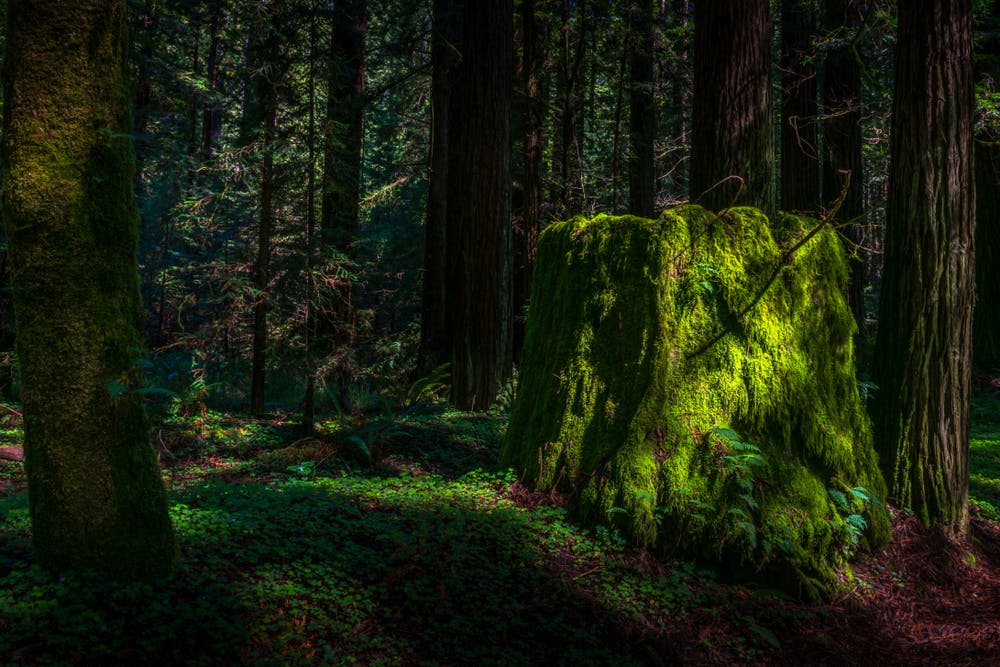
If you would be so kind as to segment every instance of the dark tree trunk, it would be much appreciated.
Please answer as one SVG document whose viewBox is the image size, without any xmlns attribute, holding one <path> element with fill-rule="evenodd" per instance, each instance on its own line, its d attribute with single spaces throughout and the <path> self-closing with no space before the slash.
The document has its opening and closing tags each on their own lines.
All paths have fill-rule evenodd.
<svg viewBox="0 0 1000 667">
<path fill-rule="evenodd" d="M 692 200 L 716 211 L 737 203 L 755 206 L 771 215 L 775 210 L 774 147 L 770 96 L 771 32 L 768 0 L 699 0 L 695 5 L 693 127 L 690 186 Z"/>
<path fill-rule="evenodd" d="M 366 26 L 366 0 L 338 0 L 333 7 L 329 77 L 320 224 L 323 257 L 328 259 L 336 253 L 353 263 L 355 254 L 354 243 L 358 232 L 361 154 L 363 144 L 364 92 L 364 61 Z M 342 404 L 346 406 L 349 386 L 353 375 L 350 351 L 353 346 L 355 322 L 355 282 L 349 278 L 340 278 L 333 294 L 334 302 L 326 307 L 320 330 L 322 334 L 319 350 L 324 353 L 336 352 L 337 361 L 333 365 L 333 380 Z"/>
<path fill-rule="evenodd" d="M 270 279 L 270 259 L 273 230 L 274 164 L 274 143 L 277 121 L 278 91 L 282 69 L 279 65 L 281 46 L 278 26 L 283 17 L 281 0 L 273 0 L 264 10 L 267 16 L 266 31 L 262 47 L 265 66 L 258 69 L 253 76 L 254 94 L 254 107 L 259 112 L 262 125 L 259 139 L 262 156 L 260 171 L 260 200 L 257 254 L 255 260 L 253 282 L 256 293 L 253 330 L 251 384 L 251 411 L 256 414 L 263 412 L 265 400 L 267 335 L 268 291 Z"/>
<path fill-rule="evenodd" d="M 914 0 L 899 5 L 891 154 L 882 292 L 875 355 L 874 433 L 891 498 L 897 506 L 910 507 L 924 524 L 940 526 L 947 536 L 962 537 L 968 530 L 969 405 L 974 284 L 975 185 L 973 175 L 973 137 L 972 0 Z"/>
<path fill-rule="evenodd" d="M 669 175 L 669 193 L 673 198 L 682 199 L 687 197 L 689 189 L 689 162 L 687 158 L 689 151 L 690 127 L 689 116 L 692 99 L 692 90 L 686 73 L 690 71 L 690 40 L 687 36 L 687 27 L 690 21 L 690 3 L 686 0 L 672 0 L 663 4 L 662 13 L 667 14 L 667 5 L 670 5 L 670 18 L 665 20 L 677 36 L 674 43 L 676 59 L 670 70 L 669 77 L 670 83 L 669 112 L 667 116 L 667 133 L 672 145 L 670 152 L 671 157 L 666 169 Z"/>
<path fill-rule="evenodd" d="M 359 208 L 360 163 L 362 148 L 364 101 L 364 57 L 366 22 L 366 0 L 340 0 L 334 3 L 330 54 L 326 137 L 321 223 L 324 240 L 346 254 L 357 232 Z"/>
<path fill-rule="evenodd" d="M 583 210 L 584 204 L 581 183 L 583 166 L 581 160 L 583 152 L 582 101 L 581 81 L 586 58 L 589 24 L 586 0 L 575 2 L 564 0 L 560 3 L 562 20 L 559 51 L 558 126 L 559 135 L 553 162 L 555 172 L 553 180 L 554 190 L 552 197 L 559 214 L 564 217 Z M 573 22 L 571 18 L 574 8 L 578 18 Z"/>
<path fill-rule="evenodd" d="M 452 363 L 452 400 L 461 409 L 488 409 L 510 372 L 512 315 L 511 310 L 511 107 L 513 68 L 513 0 L 498 0 L 487 3 L 470 0 L 463 8 L 463 48 L 456 89 L 456 113 L 451 142 L 448 190 L 448 233 L 453 354 Z"/>
<path fill-rule="evenodd" d="M 201 66 L 201 45 L 203 10 L 202 5 L 196 5 L 191 21 L 192 27 L 191 60 L 191 76 L 195 78 L 199 77 Z M 187 108 L 185 129 L 188 148 L 192 153 L 197 150 L 199 141 L 198 132 L 198 94 L 193 92 L 187 103 Z"/>
<path fill-rule="evenodd" d="M 314 348 L 316 319 L 315 314 L 316 289 L 314 271 L 315 267 L 316 191 L 316 110 L 315 90 L 318 33 L 315 11 L 310 14 L 309 37 L 308 90 L 307 96 L 308 110 L 308 149 L 305 242 L 305 269 L 306 291 L 304 333 L 306 365 L 306 388 L 303 401 L 302 418 L 302 436 L 307 437 L 313 435 L 315 428 L 315 391 L 317 367 Z"/>
<path fill-rule="evenodd" d="M 1000 282 L 992 269 L 1000 264 L 1000 122 L 987 119 L 977 134 L 975 147 L 976 159 L 977 206 L 976 253 L 977 302 L 975 310 L 973 332 L 975 365 L 981 370 L 993 374 L 1000 374 Z M 990 84 L 994 92 L 1000 84 L 1000 2 L 993 0 L 983 26 L 979 30 L 977 41 L 979 48 L 976 60 L 979 80 L 985 85 Z"/>
<path fill-rule="evenodd" d="M 858 326 L 857 343 L 863 342 L 865 326 L 864 289 L 866 281 L 866 267 L 864 247 L 867 240 L 864 222 L 864 181 L 862 151 L 861 95 L 862 91 L 861 67 L 851 45 L 840 45 L 826 55 L 823 92 L 824 106 L 823 115 L 824 145 L 823 174 L 823 205 L 830 208 L 839 198 L 846 182 L 848 187 L 838 213 L 838 219 L 848 223 L 844 232 L 850 243 L 852 256 L 849 262 L 848 301 Z M 850 29 L 859 26 L 861 21 L 860 0 L 825 0 L 825 23 L 827 30 Z"/>
<path fill-rule="evenodd" d="M 451 359 L 450 338 L 447 302 L 448 291 L 447 270 L 447 220 L 450 113 L 453 82 L 458 61 L 460 30 L 458 11 L 454 0 L 434 0 L 432 54 L 431 137 L 429 164 L 429 177 L 425 226 L 423 279 L 422 290 L 420 374 L 425 375 Z"/>
<path fill-rule="evenodd" d="M 612 197 L 612 206 L 611 213 L 617 215 L 620 211 L 620 148 L 622 141 L 621 137 L 622 133 L 621 129 L 625 94 L 628 77 L 627 65 L 630 59 L 627 48 L 622 50 L 618 67 L 614 113 L 613 114 L 611 167 Z"/>
<path fill-rule="evenodd" d="M 8 1 L 7 48 L 3 72 L 4 108 L 2 167 L 3 216 L 8 236 L 22 386 L 25 450 L 33 542 L 40 564 L 54 571 L 95 570 L 118 580 L 161 578 L 171 573 L 176 555 L 167 499 L 149 436 L 136 349 L 141 346 L 142 309 L 137 270 L 138 216 L 133 193 L 135 163 L 130 134 L 129 98 L 123 77 L 125 0 L 12 0 Z"/>
<path fill-rule="evenodd" d="M 523 37 L 520 82 L 524 95 L 522 127 L 523 160 L 522 189 L 522 211 L 520 225 L 514 229 L 513 313 L 514 321 L 512 349 L 514 361 L 519 361 L 524 339 L 526 310 L 530 292 L 536 246 L 542 218 L 542 163 L 544 143 L 543 133 L 545 109 L 540 86 L 540 80 L 545 62 L 545 45 L 547 30 L 545 19 L 536 14 L 536 0 L 524 0 L 521 6 L 522 33 Z"/>
<path fill-rule="evenodd" d="M 781 163 L 781 209 L 788 211 L 819 212 L 820 204 L 820 175 L 819 171 L 817 118 L 818 114 L 816 72 L 808 57 L 817 19 L 810 0 L 782 0 L 782 40 Z"/>
<path fill-rule="evenodd" d="M 221 30 L 226 9 L 227 0 L 214 0 L 209 27 L 209 45 L 206 63 L 206 80 L 208 92 L 208 98 L 204 103 L 202 112 L 201 149 L 203 155 L 210 155 L 220 139 L 223 110 L 221 102 L 218 98 L 220 85 L 220 65 L 222 43 L 221 36 Z"/>
<path fill-rule="evenodd" d="M 651 219 L 655 213 L 655 188 L 654 147 L 656 136 L 656 109 L 653 97 L 654 73 L 654 28 L 657 9 L 655 0 L 642 0 L 633 7 L 631 38 L 631 52 L 629 64 L 631 82 L 630 95 L 630 125 L 631 151 L 629 163 L 629 213 Z"/>
</svg>

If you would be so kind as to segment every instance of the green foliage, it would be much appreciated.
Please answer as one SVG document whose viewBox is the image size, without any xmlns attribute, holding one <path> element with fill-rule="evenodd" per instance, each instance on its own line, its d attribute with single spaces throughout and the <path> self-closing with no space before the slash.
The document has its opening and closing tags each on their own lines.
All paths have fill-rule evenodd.
<svg viewBox="0 0 1000 667">
<path fill-rule="evenodd" d="M 985 518 L 1000 520 L 1000 453 L 1000 392 L 984 392 L 974 394 L 972 401 L 972 430 L 970 448 L 970 503 L 976 513 Z"/>
<path fill-rule="evenodd" d="M 839 582 L 835 571 L 858 544 L 850 525 L 837 513 L 826 490 L 836 478 L 883 493 L 867 420 L 856 385 L 851 340 L 856 326 L 841 293 L 846 273 L 843 251 L 833 232 L 817 228 L 816 221 L 787 216 L 771 222 L 752 209 L 730 209 L 720 218 L 694 205 L 669 210 L 657 222 L 631 217 L 578 218 L 549 226 L 540 239 L 521 381 L 500 460 L 522 470 L 526 480 L 540 490 L 555 488 L 570 494 L 579 519 L 591 526 L 608 522 L 633 542 L 697 554 L 749 572 L 762 570 L 805 596 L 828 594 Z M 870 538 L 878 543 L 888 538 L 888 518 L 880 501 L 863 508 Z"/>
<path fill-rule="evenodd" d="M 182 561 L 175 579 L 123 590 L 89 574 L 58 579 L 27 566 L 25 496 L 3 499 L 0 539 L 6 543 L 0 567 L 0 654 L 31 664 L 55 664 L 67 654 L 84 663 L 154 662 L 158 664 L 310 664 L 351 660 L 361 664 L 438 661 L 495 665 L 499 656 L 525 664 L 540 660 L 588 663 L 642 664 L 641 655 L 623 652 L 611 633 L 615 624 L 682 614 L 696 601 L 690 586 L 694 576 L 682 573 L 652 580 L 618 561 L 622 545 L 611 532 L 599 531 L 591 538 L 569 524 L 558 507 L 517 508 L 507 497 L 515 480 L 511 474 L 478 469 L 452 480 L 433 475 L 348 476 L 276 479 L 269 483 L 234 484 L 211 480 L 178 489 L 171 511 L 181 545 Z M 599 625 L 576 602 L 584 590 L 604 609 Z M 554 558 L 571 577 L 552 576 Z"/>
</svg>

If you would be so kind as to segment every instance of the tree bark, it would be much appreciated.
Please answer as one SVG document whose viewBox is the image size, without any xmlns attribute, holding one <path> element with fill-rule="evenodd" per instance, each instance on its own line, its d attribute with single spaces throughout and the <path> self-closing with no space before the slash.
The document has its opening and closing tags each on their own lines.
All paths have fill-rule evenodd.
<svg viewBox="0 0 1000 667">
<path fill-rule="evenodd" d="M 214 0 L 209 27 L 209 45 L 206 63 L 206 79 L 208 91 L 208 98 L 203 105 L 200 149 L 204 156 L 209 156 L 220 140 L 223 109 L 221 103 L 217 98 L 221 82 L 219 68 L 222 47 L 221 30 L 226 9 L 227 0 Z"/>
<path fill-rule="evenodd" d="M 693 125 L 690 185 L 692 199 L 708 208 L 717 210 L 736 204 L 752 205 L 771 215 L 775 210 L 774 150 L 772 115 L 770 98 L 771 32 L 768 0 L 699 0 L 695 5 Z"/>
<path fill-rule="evenodd" d="M 513 66 L 513 0 L 498 0 L 489 3 L 467 2 L 462 9 L 463 49 L 456 89 L 456 121 L 451 139 L 448 187 L 448 230 L 453 354 L 452 363 L 452 400 L 461 409 L 488 409 L 511 371 L 511 306 L 511 109 Z"/>
<path fill-rule="evenodd" d="M 137 271 L 138 215 L 133 193 L 134 155 L 130 137 L 129 97 L 123 77 L 125 0 L 10 0 L 3 88 L 5 93 L 2 162 L 3 212 L 9 243 L 22 387 L 26 463 L 33 542 L 40 564 L 52 570 L 95 570 L 119 580 L 152 579 L 170 574 L 177 554 L 164 489 L 150 441 L 135 350 L 141 345 L 142 310 Z"/>
<path fill-rule="evenodd" d="M 560 3 L 562 21 L 559 53 L 558 124 L 559 135 L 553 162 L 554 173 L 552 198 L 559 213 L 562 217 L 582 212 L 584 205 L 582 189 L 580 185 L 583 167 L 581 160 L 584 140 L 581 113 L 582 100 L 581 83 L 590 23 L 587 19 L 587 0 L 576 2 L 564 0 Z M 575 21 L 570 20 L 574 8 L 578 15 Z"/>
<path fill-rule="evenodd" d="M 270 279 L 271 242 L 273 233 L 274 161 L 274 144 L 277 122 L 278 88 L 280 84 L 281 70 L 278 63 L 281 49 L 279 27 L 284 9 L 280 0 L 273 0 L 264 10 L 268 18 L 266 32 L 262 46 L 266 67 L 262 67 L 253 78 L 255 106 L 261 115 L 262 128 L 260 136 L 260 149 L 262 153 L 262 161 L 260 171 L 260 203 L 257 253 L 255 261 L 253 282 L 256 293 L 253 330 L 251 384 L 251 411 L 257 415 L 263 412 L 265 400 L 267 342 L 268 291 Z"/>
<path fill-rule="evenodd" d="M 786 211 L 818 212 L 820 205 L 819 147 L 817 121 L 818 114 L 816 72 L 808 57 L 815 31 L 816 17 L 811 4 L 805 0 L 782 0 L 782 40 L 781 163 L 781 208 Z"/>
<path fill-rule="evenodd" d="M 320 222 L 322 253 L 325 260 L 337 255 L 352 265 L 355 257 L 354 243 L 358 232 L 360 189 L 360 168 L 363 143 L 364 95 L 365 70 L 364 60 L 367 12 L 367 0 L 338 0 L 333 6 L 325 139 Z M 317 341 L 319 353 L 337 352 L 337 360 L 333 365 L 333 381 L 342 404 L 346 407 L 349 386 L 353 378 L 350 350 L 354 340 L 356 283 L 349 277 L 338 278 L 333 295 L 334 303 L 327 305 L 320 327 L 322 339 Z"/>
<path fill-rule="evenodd" d="M 435 0 L 433 14 L 431 114 L 431 136 L 422 286 L 421 346 L 419 372 L 424 376 L 451 359 L 447 297 L 448 293 L 447 214 L 450 117 L 453 82 L 458 61 L 460 30 L 459 18 L 454 0 Z"/>
<path fill-rule="evenodd" d="M 302 413 L 302 435 L 307 438 L 315 433 L 315 394 L 317 367 L 314 347 L 316 328 L 315 306 L 316 296 L 315 271 L 316 189 L 316 76 L 318 32 L 316 14 L 312 12 L 309 18 L 309 50 L 307 102 L 308 106 L 307 145 L 308 149 L 305 240 L 305 270 L 306 290 L 304 330 L 306 377 L 306 385 Z"/>
<path fill-rule="evenodd" d="M 520 81 L 524 94 L 522 129 L 523 160 L 522 189 L 522 212 L 520 225 L 514 229 L 513 313 L 514 319 L 512 349 L 514 361 L 519 362 L 525 332 L 525 314 L 529 299 L 537 240 L 542 221 L 542 164 L 544 144 L 545 101 L 541 93 L 541 79 L 546 59 L 545 47 L 548 25 L 545 18 L 536 13 L 537 4 L 535 0 L 524 0 L 520 8 L 523 36 Z"/>
<path fill-rule="evenodd" d="M 858 326 L 855 349 L 860 351 L 865 329 L 864 290 L 866 279 L 865 245 L 867 238 L 864 222 L 864 176 L 863 172 L 861 102 L 862 89 L 861 66 L 851 44 L 841 44 L 830 50 L 825 59 L 823 94 L 824 105 L 823 114 L 824 149 L 823 158 L 822 203 L 829 208 L 840 196 L 846 179 L 850 178 L 847 191 L 838 213 L 838 219 L 847 222 L 844 232 L 850 243 L 848 301 Z M 825 0 L 825 22 L 827 30 L 852 30 L 861 24 L 860 0 Z"/>
<path fill-rule="evenodd" d="M 912 509 L 924 524 L 940 526 L 947 536 L 962 537 L 968 530 L 969 406 L 974 282 L 975 185 L 973 175 L 973 137 L 972 0 L 916 0 L 899 4 L 897 48 L 883 282 L 875 356 L 876 400 L 873 407 L 876 443 L 893 502 Z"/>
<path fill-rule="evenodd" d="M 633 12 L 631 38 L 632 42 L 629 66 L 631 78 L 630 97 L 630 125 L 631 151 L 629 163 L 629 213 L 651 219 L 655 214 L 655 186 L 654 149 L 656 134 L 656 109 L 653 97 L 654 73 L 654 28 L 657 8 L 655 0 L 642 0 L 632 7 Z"/>
</svg>

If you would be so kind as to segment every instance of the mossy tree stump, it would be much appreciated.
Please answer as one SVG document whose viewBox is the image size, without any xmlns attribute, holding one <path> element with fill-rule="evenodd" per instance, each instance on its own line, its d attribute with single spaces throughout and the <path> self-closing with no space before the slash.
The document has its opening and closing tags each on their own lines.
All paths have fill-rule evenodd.
<svg viewBox="0 0 1000 667">
<path fill-rule="evenodd" d="M 657 221 L 633 217 L 577 218 L 550 226 L 540 238 L 518 394 L 501 453 L 502 464 L 518 467 L 524 480 L 537 489 L 558 488 L 569 494 L 579 521 L 615 527 L 635 543 L 721 561 L 736 569 L 768 572 L 777 583 L 807 597 L 827 595 L 836 585 L 836 572 L 863 539 L 880 544 L 889 536 L 884 489 L 855 375 L 852 344 L 855 323 L 845 301 L 846 259 L 834 232 L 826 228 L 810 236 L 818 222 L 790 216 L 771 222 L 755 208 L 729 209 L 721 218 L 695 205 L 669 210 Z"/>
</svg>

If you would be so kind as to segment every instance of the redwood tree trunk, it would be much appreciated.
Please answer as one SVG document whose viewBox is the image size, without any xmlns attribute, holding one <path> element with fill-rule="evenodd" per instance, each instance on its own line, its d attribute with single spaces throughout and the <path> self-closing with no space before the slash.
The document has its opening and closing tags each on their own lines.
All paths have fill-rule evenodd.
<svg viewBox="0 0 1000 667">
<path fill-rule="evenodd" d="M 171 573 L 176 554 L 165 491 L 150 443 L 135 349 L 141 346 L 142 309 L 137 270 L 138 214 L 133 194 L 134 156 L 131 142 L 130 101 L 123 78 L 125 0 L 9 0 L 6 60 L 3 71 L 4 109 L 2 167 L 3 214 L 9 246 L 22 390 L 26 462 L 33 543 L 40 563 L 53 571 L 92 569 L 116 579 L 154 579 Z"/>
<path fill-rule="evenodd" d="M 655 186 L 654 147 L 656 136 L 656 109 L 653 97 L 654 73 L 654 28 L 657 9 L 655 0 L 643 0 L 634 7 L 632 23 L 631 50 L 629 65 L 631 77 L 630 104 L 630 123 L 631 151 L 629 163 L 629 213 L 651 219 L 655 213 Z"/>
<path fill-rule="evenodd" d="M 817 125 L 817 89 L 815 69 L 808 57 L 815 30 L 816 17 L 811 4 L 803 0 L 782 0 L 782 53 L 781 148 L 781 209 L 789 211 L 818 212 L 820 205 L 819 147 Z"/>
<path fill-rule="evenodd" d="M 201 148 L 203 155 L 210 155 L 220 139 L 223 110 L 221 102 L 215 97 L 219 95 L 220 81 L 220 65 L 222 42 L 220 34 L 226 9 L 227 0 L 214 0 L 209 27 L 209 47 L 206 59 L 206 80 L 208 91 L 208 98 L 204 104 L 202 113 Z"/>
<path fill-rule="evenodd" d="M 258 240 L 253 281 L 256 292 L 253 329 L 251 384 L 251 411 L 258 414 L 263 411 L 265 399 L 267 336 L 268 290 L 270 278 L 269 270 L 273 227 L 274 161 L 273 145 L 276 131 L 280 68 L 278 62 L 280 55 L 280 39 L 277 25 L 281 18 L 282 7 L 279 0 L 273 0 L 264 10 L 268 18 L 265 38 L 262 47 L 265 67 L 260 68 L 253 77 L 254 97 L 254 116 L 259 113 L 262 127 L 259 139 L 262 158 L 260 173 L 260 198 Z"/>
<path fill-rule="evenodd" d="M 583 211 L 583 193 L 580 185 L 583 167 L 581 159 L 583 151 L 582 91 L 583 65 L 586 58 L 589 25 L 586 1 L 561 0 L 561 28 L 559 53 L 558 94 L 558 139 L 553 156 L 554 190 L 551 196 L 560 215 L 565 216 Z M 573 20 L 574 9 L 577 16 Z"/>
<path fill-rule="evenodd" d="M 420 373 L 427 374 L 439 366 L 450 361 L 451 355 L 447 300 L 448 293 L 447 258 L 447 218 L 450 112 L 453 82 L 457 65 L 460 31 L 455 0 L 435 0 L 433 12 L 431 116 L 431 137 L 429 163 L 429 177 L 425 226 L 424 257 L 422 291 Z"/>
<path fill-rule="evenodd" d="M 844 233 L 851 243 L 852 256 L 849 261 L 848 301 L 858 326 L 858 343 L 863 340 L 865 325 L 864 290 L 866 279 L 866 267 L 864 246 L 867 240 L 864 217 L 861 101 L 862 89 L 861 66 L 849 43 L 833 49 L 826 56 L 823 92 L 824 104 L 823 117 L 824 143 L 822 204 L 828 208 L 839 198 L 848 177 L 848 188 L 838 214 L 838 219 L 848 223 Z M 825 22 L 827 30 L 850 29 L 861 24 L 860 0 L 825 0 Z"/>
<path fill-rule="evenodd" d="M 366 26 L 366 0 L 338 0 L 333 7 L 326 129 L 325 163 L 322 181 L 321 228 L 322 253 L 327 259 L 336 252 L 353 263 L 359 216 L 360 168 L 363 141 L 364 93 L 364 57 Z M 321 340 L 316 341 L 320 352 L 336 352 L 337 361 L 333 366 L 333 377 L 341 402 L 346 405 L 348 390 L 353 374 L 350 353 L 354 340 L 355 296 L 356 284 L 349 278 L 340 278 L 335 288 L 334 303 L 328 305 L 320 326 Z"/>
<path fill-rule="evenodd" d="M 972 0 L 913 0 L 899 5 L 891 158 L 882 291 L 875 355 L 876 400 L 873 413 L 876 442 L 893 503 L 912 509 L 924 524 L 940 526 L 948 536 L 963 537 L 968 527 L 969 406 L 974 286 L 975 185 L 973 175 L 973 125 Z"/>
<path fill-rule="evenodd" d="M 690 177 L 691 199 L 709 208 L 718 210 L 734 204 L 754 205 L 770 215 L 775 211 L 774 148 L 770 95 L 771 31 L 768 0 L 699 0 L 695 5 L 693 129 Z"/>
<path fill-rule="evenodd" d="M 511 108 L 513 65 L 513 0 L 498 0 L 489 3 L 470 1 L 463 6 L 463 51 L 455 93 L 457 114 L 451 142 L 448 190 L 448 232 L 453 353 L 452 366 L 452 400 L 460 409 L 485 409 L 491 406 L 510 371 L 512 314 L 511 309 Z"/>
<path fill-rule="evenodd" d="M 542 187 L 542 163 L 544 143 L 544 126 L 545 108 L 540 83 L 545 61 L 545 44 L 548 25 L 545 18 L 536 14 L 536 0 L 523 0 L 520 10 L 523 36 L 520 81 L 524 94 L 522 129 L 523 158 L 522 191 L 522 208 L 520 225 L 514 229 L 513 311 L 514 319 L 512 349 L 514 361 L 519 361 L 525 333 L 525 311 L 528 304 L 538 235 L 541 226 L 543 194 Z"/>
</svg>

